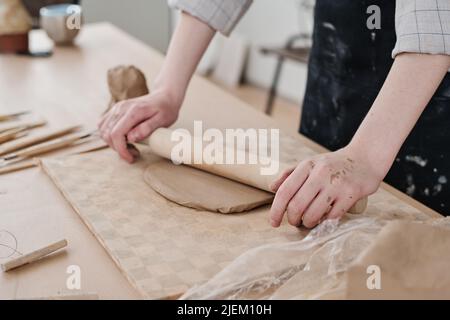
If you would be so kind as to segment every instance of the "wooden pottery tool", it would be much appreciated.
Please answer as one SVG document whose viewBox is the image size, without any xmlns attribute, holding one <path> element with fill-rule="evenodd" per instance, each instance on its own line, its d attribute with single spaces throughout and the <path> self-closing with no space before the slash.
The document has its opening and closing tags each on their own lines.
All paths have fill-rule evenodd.
<svg viewBox="0 0 450 320">
<path fill-rule="evenodd" d="M 31 159 L 29 160 L 25 160 L 19 163 L 9 165 L 4 167 L 0 167 L 0 175 L 1 175 L 18 171 L 34 167 L 39 165 L 40 162 L 39 159 Z"/>
<path fill-rule="evenodd" d="M 4 146 L 0 146 L 0 156 L 14 152 L 18 150 L 42 143 L 50 140 L 58 138 L 77 131 L 82 127 L 78 126 L 72 126 L 66 128 L 50 131 L 46 133 L 35 136 L 30 137 L 16 141 L 12 143 L 5 144 Z"/>
<path fill-rule="evenodd" d="M 278 173 L 273 175 L 261 175 L 262 164 L 208 164 L 206 163 L 196 164 L 194 160 L 194 152 L 191 152 L 191 158 L 189 162 L 183 164 L 220 176 L 269 192 L 274 193 L 270 186 L 275 179 L 278 178 L 283 171 L 291 167 L 291 165 L 280 162 L 278 164 Z M 171 159 L 173 148 L 178 144 L 171 139 L 173 130 L 164 128 L 159 128 L 153 132 L 148 141 L 150 147 L 153 152 L 159 156 L 167 159 Z M 349 211 L 351 213 L 363 213 L 367 207 L 368 200 L 367 197 L 358 201 Z M 242 153 L 246 153 L 240 158 L 249 159 L 248 153 L 243 150 L 229 150 L 229 147 L 224 147 L 224 152 L 233 152 L 233 154 Z M 191 137 L 192 145 L 201 145 L 202 142 L 200 137 Z M 263 163 L 271 163 L 269 159 L 264 159 Z M 201 141 L 194 142 L 196 139 Z M 225 159 L 222 154 L 222 159 Z"/>
<path fill-rule="evenodd" d="M 7 131 L 13 130 L 21 128 L 24 130 L 29 130 L 44 126 L 48 123 L 44 120 L 39 120 L 41 121 L 25 122 L 18 122 L 10 124 L 0 126 L 0 133 L 4 133 Z"/>
<path fill-rule="evenodd" d="M 4 131 L 0 134 L 0 144 L 24 137 L 26 134 L 27 136 L 27 131 L 40 127 L 44 126 L 46 123 L 46 121 L 40 121 L 38 122 L 37 122 L 21 125 L 11 129 Z"/>
<path fill-rule="evenodd" d="M 20 267 L 24 265 L 32 263 L 41 259 L 56 251 L 66 247 L 68 243 L 67 240 L 64 239 L 39 249 L 32 252 L 11 260 L 1 265 L 3 271 L 6 272 Z"/>
<path fill-rule="evenodd" d="M 18 118 L 22 116 L 30 113 L 30 111 L 25 111 L 21 112 L 9 114 L 0 115 L 0 122 L 13 120 Z"/>
<path fill-rule="evenodd" d="M 15 129 L 0 133 L 0 144 L 2 144 L 10 141 L 13 140 L 21 138 L 27 135 L 27 133 L 22 131 L 24 130 L 21 128 L 17 128 L 19 129 Z"/>
<path fill-rule="evenodd" d="M 9 154 L 4 157 L 0 159 L 0 168 L 5 167 L 42 154 L 60 149 L 66 147 L 70 146 L 77 142 L 80 142 L 93 136 L 93 133 L 80 133 L 52 140 L 27 148 L 21 150 L 11 154 Z"/>
<path fill-rule="evenodd" d="M 6 174 L 26 169 L 34 167 L 39 166 L 41 160 L 37 158 L 27 159 L 19 158 L 18 160 L 17 157 L 14 163 L 10 162 L 9 164 L 2 167 L 0 165 L 0 175 Z M 67 155 L 71 155 L 82 154 L 92 152 L 107 148 L 108 146 L 106 143 L 99 141 L 91 144 L 87 141 L 83 141 L 86 140 L 90 137 L 87 134 L 85 139 L 81 139 L 79 140 L 81 143 L 86 142 L 88 146 L 77 148 L 75 145 L 78 145 L 76 140 L 73 144 L 74 145 L 75 151 Z M 95 132 L 90 136 L 95 138 Z M 0 158 L 0 161 L 5 159 Z M 72 147 L 72 145 L 69 146 Z"/>
</svg>

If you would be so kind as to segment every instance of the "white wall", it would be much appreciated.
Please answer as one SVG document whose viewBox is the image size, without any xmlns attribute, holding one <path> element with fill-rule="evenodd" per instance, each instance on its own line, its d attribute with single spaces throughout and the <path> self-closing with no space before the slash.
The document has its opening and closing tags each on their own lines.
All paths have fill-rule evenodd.
<svg viewBox="0 0 450 320">
<path fill-rule="evenodd" d="M 136 37 L 142 40 L 154 48 L 162 52 L 166 51 L 170 35 L 170 13 L 166 0 L 82 0 L 81 3 L 83 7 L 85 22 L 109 21 Z"/>
<path fill-rule="evenodd" d="M 270 86 L 274 72 L 276 63 L 276 59 L 272 57 L 262 55 L 260 52 L 260 46 L 284 46 L 286 39 L 296 33 L 309 31 L 308 25 L 305 13 L 300 10 L 300 0 L 285 0 L 281 1 L 265 0 L 255 0 L 253 5 L 247 14 L 236 28 L 235 32 L 245 37 L 250 41 L 251 45 L 250 55 L 246 72 L 246 78 L 249 82 L 265 88 Z M 302 100 L 304 93 L 306 78 L 306 66 L 295 62 L 285 62 L 284 68 L 280 79 L 279 90 L 279 94 L 298 102 Z"/>
<path fill-rule="evenodd" d="M 302 32 L 310 33 L 312 30 L 312 8 L 315 0 L 284 0 L 280 1 L 270 0 L 254 0 L 252 7 L 237 26 L 233 34 L 237 34 L 248 40 L 251 46 L 248 63 L 245 73 L 245 79 L 251 83 L 267 89 L 270 85 L 274 74 L 277 59 L 271 56 L 265 56 L 260 53 L 261 46 L 275 47 L 284 45 L 288 38 L 294 34 Z M 307 69 L 305 65 L 293 62 L 285 62 L 278 89 L 279 95 L 286 97 L 300 103 L 303 98 L 306 81 Z M 217 58 L 218 53 L 226 38 L 219 35 L 215 39 L 202 61 L 200 69 L 204 70 L 210 66 Z M 311 7 L 311 11 L 301 10 L 300 4 L 305 2 Z M 179 14 L 173 13 L 173 25 L 175 25 Z"/>
</svg>

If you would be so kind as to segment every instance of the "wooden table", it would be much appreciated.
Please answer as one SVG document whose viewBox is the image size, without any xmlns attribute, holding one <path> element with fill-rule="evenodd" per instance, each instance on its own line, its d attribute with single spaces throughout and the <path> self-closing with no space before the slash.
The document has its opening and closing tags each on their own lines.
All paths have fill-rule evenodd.
<svg viewBox="0 0 450 320">
<path fill-rule="evenodd" d="M 95 292 L 105 299 L 128 299 L 139 298 L 138 294 L 125 279 L 111 259 L 67 203 L 50 180 L 39 168 L 36 168 L 0 177 L 0 230 L 7 230 L 16 236 L 21 251 L 26 251 L 64 237 L 70 242 L 67 252 L 9 273 L 0 273 L 0 299 L 26 298 L 54 296 L 60 293 L 73 293 L 66 288 L 66 281 L 69 276 L 66 272 L 69 265 L 78 265 L 81 269 L 81 291 L 86 292 Z M 53 57 L 40 59 L 16 56 L 0 56 L 0 113 L 32 109 L 47 119 L 54 125 L 82 124 L 93 127 L 109 99 L 106 83 L 106 73 L 108 69 L 119 64 L 133 64 L 145 71 L 148 80 L 154 78 L 162 62 L 163 56 L 109 24 L 97 24 L 85 27 L 74 48 L 56 48 Z M 202 115 L 208 119 L 208 125 L 220 128 L 244 126 L 257 122 L 262 127 L 276 127 L 276 123 L 270 118 L 260 113 L 201 77 L 194 77 L 180 117 L 185 122 L 194 121 L 196 113 L 191 111 L 201 109 Z M 402 200 L 432 215 L 436 213 L 397 191 L 385 186 Z M 305 138 L 304 142 L 319 152 L 324 150 Z M 240 109 L 240 114 L 230 113 L 226 108 L 230 106 Z M 46 40 L 39 30 L 34 36 Z"/>
</svg>

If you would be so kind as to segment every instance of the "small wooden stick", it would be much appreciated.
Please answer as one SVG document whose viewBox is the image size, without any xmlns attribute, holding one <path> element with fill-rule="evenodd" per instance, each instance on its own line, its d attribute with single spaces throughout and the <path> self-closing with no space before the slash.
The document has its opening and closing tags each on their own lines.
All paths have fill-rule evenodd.
<svg viewBox="0 0 450 320">
<path fill-rule="evenodd" d="M 8 114 L 0 115 L 0 122 L 2 121 L 6 121 L 14 119 L 26 114 L 30 113 L 30 111 L 25 111 L 16 113 L 10 114 Z"/>
<path fill-rule="evenodd" d="M 16 158 L 20 157 L 24 158 L 28 158 L 46 153 L 48 152 L 57 150 L 65 147 L 70 146 L 76 142 L 90 137 L 90 135 L 85 133 L 81 133 L 79 134 L 75 134 L 68 136 L 52 140 L 36 145 L 23 149 L 17 152 L 5 157 L 6 158 Z"/>
<path fill-rule="evenodd" d="M 56 242 L 45 247 L 24 255 L 15 259 L 13 259 L 1 265 L 3 271 L 6 272 L 15 269 L 24 265 L 32 263 L 54 252 L 67 246 L 68 243 L 66 239 Z"/>
<path fill-rule="evenodd" d="M 5 167 L 0 167 L 0 175 L 15 172 L 26 169 L 34 167 L 39 165 L 39 160 L 37 159 L 32 159 L 14 164 L 9 165 Z"/>
<path fill-rule="evenodd" d="M 81 126 L 73 126 L 67 128 L 51 131 L 44 134 L 23 139 L 18 141 L 14 141 L 10 146 L 10 144 L 6 145 L 0 147 L 0 155 L 3 155 L 11 153 L 21 149 L 36 145 L 47 141 L 61 137 L 79 130 Z"/>
<path fill-rule="evenodd" d="M 18 128 L 16 129 L 10 130 L 3 133 L 0 133 L 0 144 L 16 139 L 24 136 L 23 130 L 22 128 Z"/>
<path fill-rule="evenodd" d="M 4 167 L 0 167 L 0 175 L 16 172 L 21 170 L 28 169 L 34 167 L 39 166 L 41 160 L 37 158 L 33 158 L 31 159 L 25 160 L 18 162 L 14 164 L 10 164 Z M 88 153 L 96 151 L 107 148 L 108 146 L 106 143 L 100 142 L 94 145 L 89 145 L 85 148 L 81 148 L 80 150 L 76 150 L 75 152 L 67 154 L 68 155 L 76 155 Z"/>
<path fill-rule="evenodd" d="M 6 125 L 0 126 L 0 133 L 4 133 L 4 132 L 12 130 L 21 128 L 24 130 L 29 130 L 45 126 L 48 123 L 44 120 L 38 120 L 40 121 L 28 122 L 20 122 L 13 124 Z"/>
</svg>

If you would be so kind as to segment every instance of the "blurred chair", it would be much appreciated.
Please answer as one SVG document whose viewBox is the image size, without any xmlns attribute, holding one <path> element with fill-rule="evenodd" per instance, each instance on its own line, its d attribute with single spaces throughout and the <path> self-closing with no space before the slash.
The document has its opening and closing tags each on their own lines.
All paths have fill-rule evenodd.
<svg viewBox="0 0 450 320">
<path fill-rule="evenodd" d="M 285 61 L 289 60 L 304 64 L 308 63 L 311 46 L 311 36 L 308 34 L 302 33 L 293 36 L 289 38 L 285 46 L 281 48 L 273 48 L 265 47 L 261 48 L 261 52 L 266 55 L 275 55 L 278 59 L 269 94 L 265 109 L 265 114 L 271 115 L 273 110 L 274 103 L 276 98 L 278 85 L 282 69 Z M 301 40 L 303 44 L 297 44 Z"/>
</svg>

